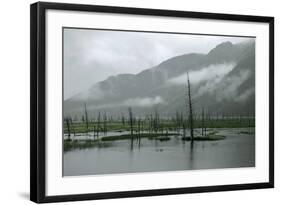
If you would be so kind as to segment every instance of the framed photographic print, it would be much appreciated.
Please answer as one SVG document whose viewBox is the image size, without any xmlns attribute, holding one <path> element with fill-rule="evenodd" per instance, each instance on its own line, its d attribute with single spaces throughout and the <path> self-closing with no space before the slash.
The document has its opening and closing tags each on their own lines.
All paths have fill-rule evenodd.
<svg viewBox="0 0 281 205">
<path fill-rule="evenodd" d="M 274 187 L 274 17 L 236 15 L 150 9 L 39 2 L 31 5 L 31 164 L 30 199 L 37 203 L 65 201 L 116 198 L 249 189 Z"/>
</svg>

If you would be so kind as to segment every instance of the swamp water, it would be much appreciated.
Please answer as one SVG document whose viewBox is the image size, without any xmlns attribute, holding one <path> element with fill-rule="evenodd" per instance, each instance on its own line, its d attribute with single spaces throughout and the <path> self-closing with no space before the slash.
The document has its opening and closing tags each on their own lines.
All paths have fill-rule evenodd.
<svg viewBox="0 0 281 205">
<path fill-rule="evenodd" d="M 254 128 L 237 128 L 228 129 L 215 129 L 218 135 L 225 136 L 226 139 L 214 141 L 195 141 L 192 143 L 189 141 L 183 141 L 181 136 L 169 136 L 170 140 L 162 140 L 143 138 L 139 141 L 135 139 L 133 145 L 133 149 L 131 146 L 131 140 L 122 140 L 106 141 L 100 142 L 100 145 L 81 149 L 72 149 L 63 153 L 63 175 L 68 176 L 106 174 L 123 173 L 149 172 L 189 170 L 202 169 L 250 167 L 255 166 L 255 139 Z M 115 133 L 117 136 L 121 133 Z M 82 139 L 83 135 L 78 137 Z M 87 135 L 83 138 L 89 138 Z"/>
</svg>

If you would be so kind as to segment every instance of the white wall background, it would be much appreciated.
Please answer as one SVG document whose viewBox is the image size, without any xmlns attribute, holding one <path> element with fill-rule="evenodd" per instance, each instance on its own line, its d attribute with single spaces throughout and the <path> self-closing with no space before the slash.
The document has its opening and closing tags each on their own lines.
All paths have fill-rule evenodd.
<svg viewBox="0 0 281 205">
<path fill-rule="evenodd" d="M 0 105 L 0 204 L 32 204 L 29 200 L 29 4 L 35 1 L 12 0 L 10 1 L 2 1 L 0 9 L 0 21 L 1 25 L 0 38 L 0 94 L 1 98 Z M 266 15 L 275 17 L 275 84 L 275 127 L 275 163 L 276 189 L 271 189 L 239 191 L 169 196 L 136 198 L 105 200 L 96 201 L 72 202 L 66 204 L 115 204 L 113 205 L 140 204 L 203 204 L 214 205 L 226 204 L 230 205 L 243 204 L 279 204 L 281 197 L 281 179 L 278 174 L 281 173 L 281 165 L 280 160 L 281 152 L 279 148 L 281 144 L 280 138 L 281 132 L 279 125 L 281 122 L 281 92 L 277 89 L 281 87 L 281 72 L 278 68 L 281 62 L 279 58 L 277 58 L 280 54 L 281 16 L 280 7 L 277 0 L 233 0 L 229 1 L 223 0 L 161 0 L 114 0 L 89 0 L 79 1 L 71 0 L 65 1 L 61 0 L 60 2 L 94 4 L 167 9 L 208 12 L 228 13 L 254 15 Z"/>
</svg>

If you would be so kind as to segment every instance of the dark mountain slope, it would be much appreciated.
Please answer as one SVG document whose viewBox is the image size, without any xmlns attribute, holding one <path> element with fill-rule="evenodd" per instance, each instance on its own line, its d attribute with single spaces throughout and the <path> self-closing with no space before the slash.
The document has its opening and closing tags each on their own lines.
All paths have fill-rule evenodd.
<svg viewBox="0 0 281 205">
<path fill-rule="evenodd" d="M 193 53 L 174 57 L 165 61 L 154 67 L 145 70 L 136 75 L 130 74 L 121 74 L 116 76 L 112 76 L 105 80 L 93 85 L 90 89 L 75 96 L 69 99 L 64 102 L 64 108 L 65 114 L 81 114 L 83 109 L 83 103 L 86 102 L 89 108 L 90 112 L 94 113 L 100 110 L 105 110 L 117 115 L 121 112 L 126 112 L 127 106 L 132 106 L 136 114 L 140 115 L 144 115 L 157 107 L 162 114 L 169 115 L 185 108 L 186 87 L 185 83 L 170 83 L 172 79 L 179 76 L 183 76 L 188 72 L 193 76 L 198 76 L 207 71 L 207 75 L 198 82 L 192 84 L 192 92 L 195 103 L 195 108 L 200 111 L 203 106 L 212 113 L 223 113 L 254 114 L 255 100 L 254 94 L 255 86 L 255 44 L 253 40 L 246 43 L 234 44 L 227 42 L 218 45 L 207 54 L 199 54 Z M 233 67 L 228 73 L 221 75 L 219 70 L 219 66 L 228 66 L 233 63 Z M 208 78 L 208 68 L 212 73 L 218 71 L 218 76 L 212 78 Z"/>
</svg>

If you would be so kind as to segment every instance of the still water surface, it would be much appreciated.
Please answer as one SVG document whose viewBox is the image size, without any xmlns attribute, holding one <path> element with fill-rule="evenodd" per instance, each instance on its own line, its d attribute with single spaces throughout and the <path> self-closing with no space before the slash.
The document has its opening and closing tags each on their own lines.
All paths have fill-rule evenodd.
<svg viewBox="0 0 281 205">
<path fill-rule="evenodd" d="M 78 149 L 65 152 L 64 155 L 63 171 L 65 176 L 104 174 L 140 172 L 166 171 L 187 170 L 202 169 L 225 168 L 250 167 L 255 166 L 255 134 L 242 134 L 241 131 L 252 131 L 255 129 L 246 128 L 240 129 L 217 129 L 219 135 L 227 136 L 224 140 L 214 141 L 194 141 L 194 143 L 186 141 L 182 141 L 180 136 L 171 136 L 169 141 L 161 141 L 153 139 L 141 139 L 140 143 L 135 140 L 133 149 L 131 149 L 131 144 L 130 140 L 123 140 L 107 142 L 103 142 L 103 146 L 83 149 Z"/>
</svg>

